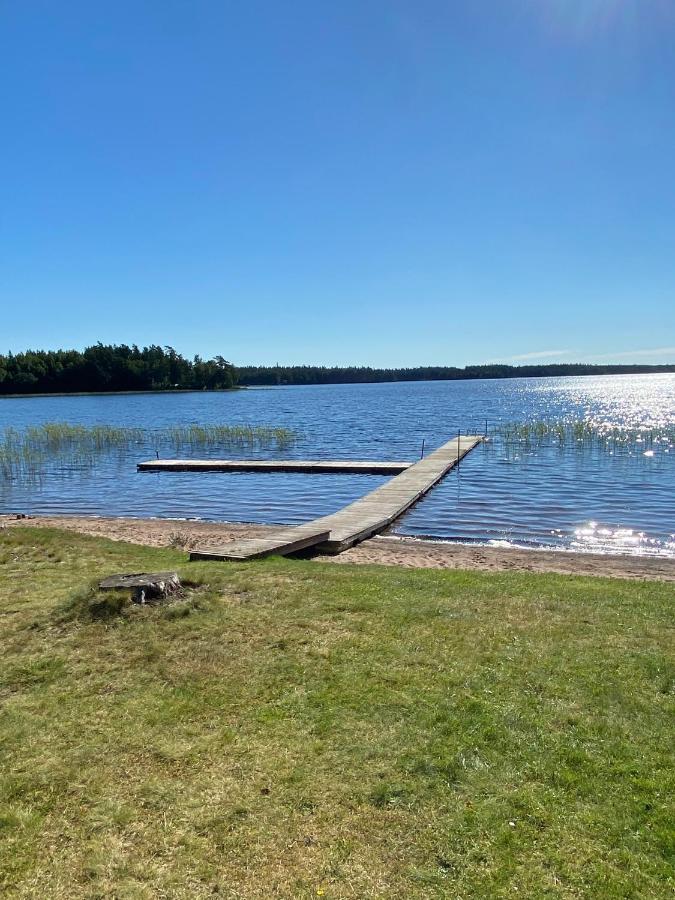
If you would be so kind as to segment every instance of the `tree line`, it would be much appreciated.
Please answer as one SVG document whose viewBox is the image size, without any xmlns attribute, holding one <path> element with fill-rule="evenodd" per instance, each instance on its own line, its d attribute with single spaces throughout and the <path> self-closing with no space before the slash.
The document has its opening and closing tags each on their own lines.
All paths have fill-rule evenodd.
<svg viewBox="0 0 675 900">
<path fill-rule="evenodd" d="M 429 367 L 399 368 L 298 366 L 244 366 L 237 369 L 239 384 L 246 386 L 348 383 L 490 379 L 524 377 L 543 377 L 580 375 L 628 374 L 663 372 L 675 372 L 675 365 L 613 365 L 559 364 L 515 366 L 496 364 L 466 366 L 462 368 L 433 366 Z"/>
<path fill-rule="evenodd" d="M 14 354 L 0 355 L 0 394 L 11 394 L 165 390 L 170 389 L 226 389 L 236 386 L 237 376 L 235 367 L 221 356 L 206 361 L 197 356 L 187 359 L 170 347 L 150 346 L 141 349 L 135 345 L 104 345 L 99 343 L 84 350 L 30 351 Z"/>
<path fill-rule="evenodd" d="M 28 351 L 15 354 L 0 355 L 0 394 L 11 394 L 173 390 L 220 390 L 239 386 L 296 385 L 470 379 L 675 372 L 675 366 L 558 364 L 514 366 L 506 365 L 480 365 L 461 368 L 436 366 L 405 368 L 298 366 L 248 366 L 236 367 L 221 356 L 204 361 L 199 355 L 190 360 L 168 346 L 106 345 L 99 343 L 84 350 Z"/>
</svg>

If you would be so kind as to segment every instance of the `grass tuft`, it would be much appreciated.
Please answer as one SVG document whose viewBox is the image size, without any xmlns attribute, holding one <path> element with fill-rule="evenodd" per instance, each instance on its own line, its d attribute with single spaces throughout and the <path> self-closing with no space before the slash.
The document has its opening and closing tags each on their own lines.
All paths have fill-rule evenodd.
<svg viewBox="0 0 675 900">
<path fill-rule="evenodd" d="M 99 591 L 97 584 L 88 585 L 75 589 L 67 599 L 55 608 L 52 618 L 56 624 L 63 624 L 75 622 L 112 620 L 127 613 L 131 605 L 130 591 Z"/>
</svg>

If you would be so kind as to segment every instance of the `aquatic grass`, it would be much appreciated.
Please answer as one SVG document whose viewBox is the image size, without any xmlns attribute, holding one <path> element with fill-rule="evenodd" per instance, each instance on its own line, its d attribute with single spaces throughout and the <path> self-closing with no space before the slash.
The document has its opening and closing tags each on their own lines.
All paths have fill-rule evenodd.
<svg viewBox="0 0 675 900">
<path fill-rule="evenodd" d="M 0 435 L 0 478 L 7 480 L 24 477 L 32 480 L 40 477 L 54 462 L 62 468 L 83 468 L 92 466 L 96 458 L 102 451 L 125 448 L 140 441 L 144 437 L 145 431 L 139 428 L 125 428 L 100 425 L 93 426 L 75 425 L 67 423 L 45 423 L 38 426 L 30 426 L 21 432 L 14 428 L 5 428 Z"/>
<path fill-rule="evenodd" d="M 24 436 L 25 444 L 31 447 L 53 451 L 74 447 L 80 450 L 94 449 L 98 450 L 114 447 L 118 447 L 141 441 L 147 432 L 142 428 L 118 427 L 103 425 L 88 426 L 65 423 L 46 423 L 39 426 L 31 426 L 26 429 Z"/>
<path fill-rule="evenodd" d="M 177 447 L 188 445 L 194 447 L 219 445 L 236 447 L 285 449 L 293 444 L 296 439 L 295 432 L 287 428 L 272 426 L 232 425 L 198 425 L 172 426 L 165 431 L 167 439 Z"/>
<path fill-rule="evenodd" d="M 134 446 L 145 447 L 145 452 L 162 447 L 195 449 L 209 447 L 283 450 L 292 445 L 298 436 L 291 429 L 273 426 L 235 425 L 198 425 L 172 426 L 156 429 L 103 425 L 87 425 L 53 422 L 27 427 L 23 432 L 9 426 L 0 433 L 0 479 L 7 480 L 22 478 L 38 479 L 55 465 L 61 470 L 91 468 L 103 454 L 127 451 Z"/>
<path fill-rule="evenodd" d="M 561 420 L 534 420 L 526 422 L 508 422 L 497 425 L 492 432 L 492 436 L 501 439 L 505 444 L 529 446 L 544 445 L 556 445 L 567 448 L 614 450 L 619 447 L 629 451 L 641 452 L 654 447 L 662 447 L 668 449 L 675 446 L 675 426 L 632 426 L 582 419 L 565 419 Z"/>
</svg>

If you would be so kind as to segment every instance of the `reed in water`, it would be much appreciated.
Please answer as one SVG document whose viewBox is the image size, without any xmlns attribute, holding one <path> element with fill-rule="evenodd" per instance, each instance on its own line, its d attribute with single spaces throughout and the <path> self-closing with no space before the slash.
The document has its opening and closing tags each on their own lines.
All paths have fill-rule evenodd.
<svg viewBox="0 0 675 900">
<path fill-rule="evenodd" d="M 289 446 L 295 441 L 296 435 L 292 430 L 283 427 L 240 425 L 187 425 L 170 427 L 166 433 L 168 440 L 177 447 L 187 445 L 195 447 L 206 446 L 223 446 L 284 449 Z"/>
<path fill-rule="evenodd" d="M 629 450 L 644 451 L 655 446 L 669 448 L 675 445 L 675 427 L 670 426 L 654 427 L 640 427 L 620 426 L 608 423 L 600 423 L 587 420 L 534 420 L 523 423 L 514 422 L 502 423 L 495 428 L 493 434 L 508 444 L 532 445 L 557 444 L 562 447 L 593 448 L 607 448 L 621 447 Z"/>
<path fill-rule="evenodd" d="M 145 448 L 145 452 L 159 448 L 235 448 L 283 450 L 292 445 L 297 437 L 294 431 L 284 427 L 241 425 L 202 425 L 172 426 L 156 429 L 102 425 L 77 425 L 56 422 L 29 427 L 22 431 L 9 427 L 0 432 L 0 479 L 8 480 L 20 477 L 39 477 L 52 465 L 79 469 L 92 466 L 100 455 L 107 452 L 127 450 L 134 446 Z"/>
</svg>

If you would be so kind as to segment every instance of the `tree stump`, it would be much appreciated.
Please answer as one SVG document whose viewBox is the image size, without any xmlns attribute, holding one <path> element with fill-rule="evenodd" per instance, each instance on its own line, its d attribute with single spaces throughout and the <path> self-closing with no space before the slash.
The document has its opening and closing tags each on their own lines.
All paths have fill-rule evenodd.
<svg viewBox="0 0 675 900">
<path fill-rule="evenodd" d="M 165 599 L 180 590 L 181 584 L 177 572 L 159 572 L 153 573 L 119 574 L 110 576 L 99 582 L 99 590 L 113 590 L 128 589 L 132 591 L 132 600 L 137 603 L 144 604 L 150 601 L 156 601 Z"/>
</svg>

